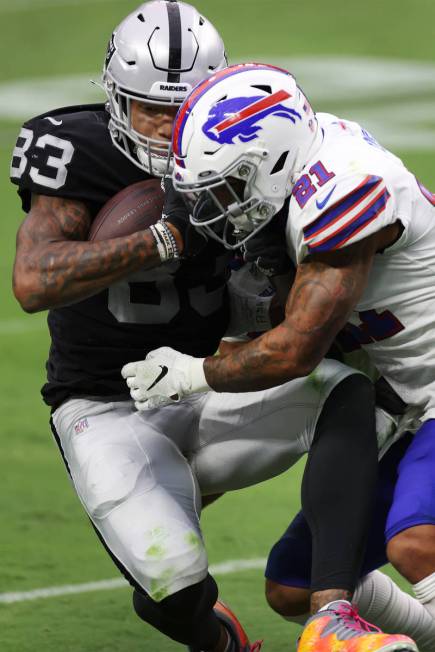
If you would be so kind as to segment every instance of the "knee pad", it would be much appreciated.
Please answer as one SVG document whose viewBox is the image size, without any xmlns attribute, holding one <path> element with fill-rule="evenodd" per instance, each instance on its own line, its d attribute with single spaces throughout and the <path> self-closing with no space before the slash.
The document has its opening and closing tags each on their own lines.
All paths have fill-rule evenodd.
<svg viewBox="0 0 435 652">
<path fill-rule="evenodd" d="M 184 589 L 202 581 L 207 574 L 208 562 L 204 544 L 199 534 L 187 523 L 175 518 L 168 518 L 160 528 L 156 520 L 156 527 L 150 527 L 145 533 L 139 532 L 139 536 L 134 539 L 131 546 L 132 563 L 135 575 L 143 588 L 157 603 Z"/>
</svg>

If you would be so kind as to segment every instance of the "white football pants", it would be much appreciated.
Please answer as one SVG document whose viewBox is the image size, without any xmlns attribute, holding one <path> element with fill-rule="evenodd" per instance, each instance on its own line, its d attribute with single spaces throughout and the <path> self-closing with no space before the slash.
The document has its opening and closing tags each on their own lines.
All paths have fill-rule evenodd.
<svg viewBox="0 0 435 652">
<path fill-rule="evenodd" d="M 132 578 L 157 602 L 206 577 L 208 564 L 199 522 L 201 496 L 245 487 L 275 476 L 292 466 L 310 447 L 325 400 L 337 384 L 355 371 L 335 361 L 325 360 L 311 375 L 265 391 L 234 394 L 213 392 L 193 395 L 179 402 L 145 412 L 137 412 L 132 401 L 106 402 L 83 399 L 69 399 L 52 414 L 55 430 L 76 491 L 85 509 L 107 547 Z"/>
</svg>

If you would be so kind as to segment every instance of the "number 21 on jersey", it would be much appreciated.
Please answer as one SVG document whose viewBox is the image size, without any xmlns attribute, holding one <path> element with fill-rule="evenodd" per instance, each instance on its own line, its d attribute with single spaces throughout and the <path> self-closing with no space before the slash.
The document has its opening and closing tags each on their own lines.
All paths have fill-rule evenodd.
<svg viewBox="0 0 435 652">
<path fill-rule="evenodd" d="M 311 197 L 316 193 L 318 189 L 324 185 L 335 176 L 335 172 L 328 172 L 321 161 L 318 161 L 311 166 L 307 174 L 305 174 L 299 178 L 294 187 L 292 193 L 300 207 L 303 208 Z"/>
<path fill-rule="evenodd" d="M 388 310 L 383 310 L 381 313 L 375 309 L 359 312 L 360 323 L 357 325 L 351 323 L 347 323 L 341 332 L 338 334 L 337 339 L 344 352 L 348 353 L 359 349 L 368 344 L 381 341 L 387 339 L 404 330 L 404 326 L 397 317 Z"/>
</svg>

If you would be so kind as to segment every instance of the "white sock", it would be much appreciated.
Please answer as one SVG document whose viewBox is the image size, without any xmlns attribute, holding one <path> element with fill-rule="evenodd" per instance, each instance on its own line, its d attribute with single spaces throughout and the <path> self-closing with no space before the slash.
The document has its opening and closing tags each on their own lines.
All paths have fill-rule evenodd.
<svg viewBox="0 0 435 652">
<path fill-rule="evenodd" d="M 357 585 L 352 602 L 358 606 L 359 614 L 370 623 L 376 625 L 386 632 L 406 634 L 415 640 L 421 652 L 435 652 L 435 619 L 420 602 L 400 589 L 391 578 L 379 571 L 374 571 L 362 579 Z M 435 573 L 434 575 L 434 588 L 435 586 Z"/>
<path fill-rule="evenodd" d="M 425 608 L 435 620 L 435 573 L 433 573 L 416 584 L 412 587 L 417 600 L 424 605 Z"/>
</svg>

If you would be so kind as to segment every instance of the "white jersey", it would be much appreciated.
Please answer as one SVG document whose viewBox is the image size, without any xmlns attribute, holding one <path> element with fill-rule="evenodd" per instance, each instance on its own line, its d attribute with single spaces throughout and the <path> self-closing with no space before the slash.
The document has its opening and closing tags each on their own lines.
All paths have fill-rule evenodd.
<svg viewBox="0 0 435 652">
<path fill-rule="evenodd" d="M 364 347 L 376 366 L 406 403 L 418 408 L 417 412 L 424 418 L 435 418 L 435 196 L 422 186 L 397 157 L 384 149 L 359 125 L 328 114 L 317 114 L 324 136 L 322 146 L 304 168 L 304 174 L 296 181 L 290 202 L 286 236 L 290 255 L 297 264 L 311 253 L 340 249 L 364 238 L 388 225 L 399 221 L 404 228 L 399 240 L 382 253 L 376 254 L 366 289 L 352 316 L 343 338 L 345 349 Z"/>
</svg>

